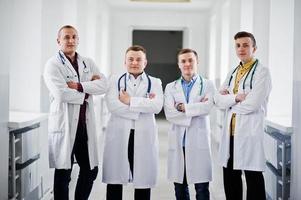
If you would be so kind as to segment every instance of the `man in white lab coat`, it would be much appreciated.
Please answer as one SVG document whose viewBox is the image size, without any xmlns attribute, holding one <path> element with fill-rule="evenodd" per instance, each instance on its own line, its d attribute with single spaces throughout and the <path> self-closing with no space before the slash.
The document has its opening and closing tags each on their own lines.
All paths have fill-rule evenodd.
<svg viewBox="0 0 301 200">
<path fill-rule="evenodd" d="M 146 53 L 145 49 L 141 46 L 132 46 L 127 49 L 125 57 L 125 65 L 127 72 L 122 75 L 111 77 L 109 89 L 105 97 L 108 109 L 112 113 L 108 123 L 105 135 L 105 142 L 103 158 L 103 182 L 107 184 L 107 189 L 106 200 L 121 200 L 123 185 L 132 182 L 135 189 L 135 200 L 149 200 L 151 195 L 151 188 L 155 186 L 157 178 L 158 168 L 158 141 L 156 120 L 154 114 L 158 114 L 162 108 L 163 104 L 163 93 L 160 79 L 149 76 L 144 71 L 147 64 Z"/>
<path fill-rule="evenodd" d="M 168 133 L 169 144 L 168 151 L 168 179 L 174 183 L 176 200 L 190 200 L 188 184 L 195 184 L 196 200 L 209 200 L 209 182 L 212 178 L 210 143 L 210 132 L 209 113 L 213 105 L 213 96 L 215 92 L 215 88 L 212 82 L 197 74 L 198 56 L 196 51 L 191 49 L 181 49 L 178 54 L 178 65 L 181 71 L 181 77 L 167 85 L 165 90 L 164 109 L 167 120 L 171 123 L 171 127 Z"/>
<path fill-rule="evenodd" d="M 266 199 L 265 194 L 265 189 L 264 180 L 262 172 L 265 168 L 265 161 L 263 144 L 264 130 L 264 118 L 266 114 L 268 99 L 271 89 L 271 79 L 269 69 L 263 66 L 254 56 L 255 52 L 257 48 L 255 39 L 252 33 L 244 32 L 239 32 L 234 36 L 236 53 L 240 61 L 239 65 L 234 69 L 230 70 L 225 80 L 215 98 L 216 105 L 225 111 L 225 117 L 222 130 L 222 137 L 220 146 L 219 159 L 223 167 L 224 187 L 227 200 L 242 200 L 242 181 L 241 176 L 243 171 L 246 179 L 247 191 L 247 200 L 261 200 Z"/>
<path fill-rule="evenodd" d="M 107 81 L 104 75 L 100 73 L 96 65 L 91 59 L 80 56 L 76 51 L 78 44 L 78 33 L 76 29 L 70 25 L 66 25 L 59 30 L 57 41 L 60 49 L 58 53 L 47 61 L 44 73 L 44 80 L 50 92 L 49 131 L 48 137 L 49 139 L 49 162 L 51 168 L 55 168 L 54 179 L 54 200 L 69 200 L 69 191 L 68 187 L 71 179 L 71 173 L 75 155 L 75 157 L 80 169 L 75 192 L 75 200 L 87 200 L 90 194 L 93 184 L 98 172 L 98 145 L 95 124 L 95 118 L 93 100 L 93 95 L 103 94 L 107 88 Z"/>
</svg>

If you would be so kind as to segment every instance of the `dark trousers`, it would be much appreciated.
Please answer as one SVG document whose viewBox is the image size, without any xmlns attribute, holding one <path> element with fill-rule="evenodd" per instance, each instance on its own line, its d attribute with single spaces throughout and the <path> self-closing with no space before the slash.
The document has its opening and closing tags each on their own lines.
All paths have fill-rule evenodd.
<svg viewBox="0 0 301 200">
<path fill-rule="evenodd" d="M 122 192 L 123 188 L 122 184 L 107 184 L 106 200 L 122 200 Z M 128 146 L 128 159 L 130 167 L 130 170 L 133 178 L 134 180 L 134 131 L 135 130 L 131 129 L 130 134 Z M 150 188 L 146 188 L 144 189 L 135 189 L 134 195 L 134 199 L 137 200 L 150 200 L 151 193 L 151 189 Z"/>
<path fill-rule="evenodd" d="M 234 170 L 233 167 L 233 156 L 234 140 L 234 136 L 230 136 L 230 157 L 227 164 L 227 168 L 223 168 L 224 187 L 226 198 L 228 200 L 242 200 L 243 198 L 243 189 L 241 176 L 243 171 L 239 170 Z M 263 175 L 261 171 L 254 171 L 244 170 L 245 178 L 246 178 L 247 192 L 247 200 L 265 200 L 266 198 L 265 191 L 265 187 Z"/>
<path fill-rule="evenodd" d="M 184 176 L 183 183 L 174 183 L 175 192 L 176 200 L 190 200 L 189 190 L 187 182 L 186 173 L 185 153 L 185 148 L 183 146 L 184 162 Z M 196 200 L 208 200 L 210 199 L 209 192 L 209 182 L 204 182 L 206 183 L 198 183 L 194 184 L 196 192 Z"/>
<path fill-rule="evenodd" d="M 71 162 L 73 166 L 74 159 L 73 156 L 75 156 L 80 169 L 76 187 L 75 191 L 74 200 L 87 200 L 89 196 L 92 189 L 93 183 L 97 176 L 98 170 L 98 166 L 91 170 L 90 168 L 88 151 L 88 147 L 87 140 L 88 142 L 86 126 L 87 125 L 79 123 L 77 130 L 75 141 L 71 157 Z M 69 200 L 69 183 L 71 179 L 72 166 L 71 169 L 55 169 L 54 178 L 54 200 Z"/>
</svg>

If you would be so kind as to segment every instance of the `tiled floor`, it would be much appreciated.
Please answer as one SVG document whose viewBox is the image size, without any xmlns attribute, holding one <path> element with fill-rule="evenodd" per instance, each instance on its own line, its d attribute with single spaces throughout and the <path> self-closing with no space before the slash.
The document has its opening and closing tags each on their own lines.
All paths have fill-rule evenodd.
<svg viewBox="0 0 301 200">
<path fill-rule="evenodd" d="M 170 200 L 175 199 L 174 195 L 173 184 L 167 181 L 166 175 L 167 173 L 167 133 L 169 125 L 167 121 L 163 120 L 158 120 L 159 132 L 160 154 L 160 169 L 157 186 L 152 190 L 152 200 Z M 215 164 L 216 159 L 217 145 L 212 140 L 212 147 L 213 169 L 213 180 L 210 184 L 211 200 L 225 200 L 222 187 L 222 172 L 220 167 Z M 101 182 L 101 172 L 100 172 L 97 179 L 94 184 L 92 192 L 90 196 L 90 200 L 105 200 L 105 189 L 106 185 Z M 70 199 L 74 199 L 73 197 L 76 181 L 76 177 L 78 173 L 78 169 L 75 165 L 72 175 L 72 181 L 70 185 Z M 133 200 L 133 188 L 131 184 L 127 185 L 129 186 L 124 187 L 123 196 L 125 200 Z M 193 186 L 194 185 L 190 186 L 191 196 L 191 200 L 195 199 L 194 196 L 194 190 Z"/>
</svg>

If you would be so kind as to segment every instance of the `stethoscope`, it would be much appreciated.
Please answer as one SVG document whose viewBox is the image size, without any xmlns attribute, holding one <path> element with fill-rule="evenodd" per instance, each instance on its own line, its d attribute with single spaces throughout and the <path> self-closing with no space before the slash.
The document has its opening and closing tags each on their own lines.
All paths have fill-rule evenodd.
<svg viewBox="0 0 301 200">
<path fill-rule="evenodd" d="M 250 89 L 252 89 L 252 85 L 254 74 L 258 64 L 258 59 L 256 59 L 256 61 L 252 64 L 251 68 L 248 72 L 243 82 L 243 90 L 245 90 L 245 83 L 251 71 L 252 71 L 250 82 Z M 230 87 L 231 83 L 231 82 L 233 78 L 234 73 L 236 72 L 241 65 L 238 65 L 234 70 L 232 73 L 228 83 L 228 87 Z"/>
<path fill-rule="evenodd" d="M 127 80 L 126 75 L 128 73 L 124 73 L 118 80 L 118 92 L 120 92 L 121 88 L 120 83 L 122 78 L 124 78 L 124 91 L 126 91 L 127 87 L 127 82 L 126 78 Z M 148 85 L 146 95 L 146 97 L 148 97 L 150 93 L 151 89 L 151 81 L 148 75 L 146 74 L 145 74 L 148 80 Z"/>
<path fill-rule="evenodd" d="M 66 66 L 66 59 L 61 51 L 59 51 L 59 56 L 61 61 L 64 66 Z M 83 71 L 84 73 L 88 73 L 89 71 L 89 70 L 86 65 L 84 61 L 83 62 L 84 67 Z M 69 67 L 67 64 L 67 68 L 74 74 L 74 77 L 77 77 L 76 73 L 75 75 L 74 73 Z M 67 76 L 67 78 L 72 78 L 69 76 Z"/>
<path fill-rule="evenodd" d="M 199 74 L 200 82 L 200 90 L 199 94 L 201 97 L 203 90 L 203 86 L 204 88 L 203 83 L 203 79 Z M 177 82 L 180 81 L 181 81 L 181 76 L 176 82 L 175 80 L 175 86 Z M 196 79 L 195 80 L 196 82 Z"/>
</svg>

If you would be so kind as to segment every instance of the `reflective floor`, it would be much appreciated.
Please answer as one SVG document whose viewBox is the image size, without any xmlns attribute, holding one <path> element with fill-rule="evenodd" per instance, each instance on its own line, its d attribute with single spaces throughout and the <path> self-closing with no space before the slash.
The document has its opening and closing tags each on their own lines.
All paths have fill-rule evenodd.
<svg viewBox="0 0 301 200">
<path fill-rule="evenodd" d="M 173 183 L 167 181 L 167 175 L 167 140 L 167 132 L 169 127 L 169 123 L 165 120 L 158 120 L 159 133 L 160 155 L 160 168 L 157 186 L 153 189 L 151 195 L 153 200 L 170 200 L 175 199 L 174 194 Z M 225 198 L 223 193 L 222 182 L 222 169 L 215 164 L 217 148 L 217 144 L 212 140 L 212 148 L 213 170 L 213 180 L 210 184 L 210 188 L 211 200 L 224 200 Z M 92 192 L 90 196 L 90 200 L 105 200 L 105 191 L 106 185 L 101 182 L 101 172 L 100 172 L 94 184 Z M 76 177 L 78 173 L 78 168 L 76 164 L 72 173 L 72 180 L 70 186 L 70 199 L 74 199 L 73 197 L 76 181 Z M 133 188 L 131 184 L 124 187 L 123 194 L 123 200 L 133 200 Z M 189 187 L 190 191 L 191 200 L 195 199 L 195 194 L 193 184 Z"/>
</svg>

